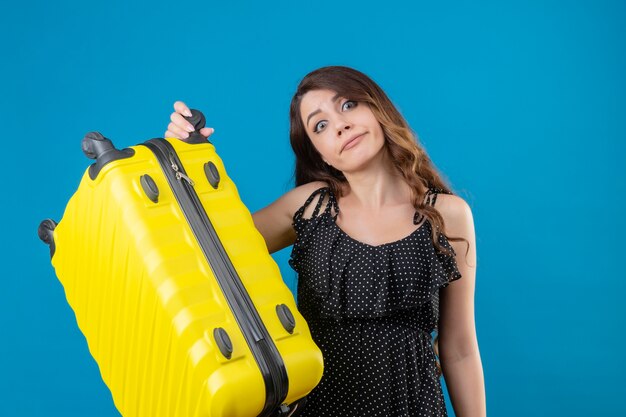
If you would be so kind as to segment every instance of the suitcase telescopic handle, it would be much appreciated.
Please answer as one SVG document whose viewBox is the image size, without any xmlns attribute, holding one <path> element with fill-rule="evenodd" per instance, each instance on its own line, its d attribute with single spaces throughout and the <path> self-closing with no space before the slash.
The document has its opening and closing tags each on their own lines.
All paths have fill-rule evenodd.
<svg viewBox="0 0 626 417">
<path fill-rule="evenodd" d="M 191 144 L 204 144 L 208 142 L 208 139 L 199 133 L 200 129 L 204 128 L 206 124 L 206 120 L 204 115 L 200 111 L 195 109 L 191 109 L 191 117 L 184 116 L 186 120 L 190 122 L 194 127 L 194 131 L 190 133 L 189 137 L 184 141 Z"/>
</svg>

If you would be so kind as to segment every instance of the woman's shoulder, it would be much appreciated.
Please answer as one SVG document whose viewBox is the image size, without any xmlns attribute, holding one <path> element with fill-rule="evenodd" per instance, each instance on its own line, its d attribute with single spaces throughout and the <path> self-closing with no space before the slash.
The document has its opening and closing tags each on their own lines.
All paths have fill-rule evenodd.
<svg viewBox="0 0 626 417">
<path fill-rule="evenodd" d="M 292 227 L 296 214 L 304 211 L 300 208 L 305 204 L 307 200 L 316 190 L 324 188 L 328 184 L 317 181 L 299 186 L 287 192 L 272 203 L 253 214 L 253 219 L 256 227 L 264 237 L 271 253 L 292 244 L 295 237 Z"/>
<path fill-rule="evenodd" d="M 293 192 L 296 197 L 301 199 L 304 198 L 305 200 L 312 194 L 316 191 L 324 188 L 328 188 L 329 184 L 323 181 L 313 181 L 296 187 L 289 192 Z"/>
<path fill-rule="evenodd" d="M 284 194 L 282 198 L 289 211 L 292 215 L 305 207 L 310 198 L 312 200 L 319 191 L 328 188 L 328 183 L 321 181 L 314 181 L 296 187 Z"/>
<path fill-rule="evenodd" d="M 437 198 L 435 207 L 438 211 L 442 212 L 443 211 L 449 214 L 453 215 L 458 214 L 470 209 L 469 205 L 464 199 L 457 195 L 434 191 L 433 193 L 437 194 Z"/>
<path fill-rule="evenodd" d="M 459 234 L 464 234 L 467 230 L 468 226 L 473 225 L 473 217 L 471 209 L 468 203 L 462 198 L 457 195 L 442 193 L 437 193 L 437 198 L 435 208 L 442 216 L 445 224 L 446 230 L 449 234 L 454 235 L 456 231 Z"/>
</svg>

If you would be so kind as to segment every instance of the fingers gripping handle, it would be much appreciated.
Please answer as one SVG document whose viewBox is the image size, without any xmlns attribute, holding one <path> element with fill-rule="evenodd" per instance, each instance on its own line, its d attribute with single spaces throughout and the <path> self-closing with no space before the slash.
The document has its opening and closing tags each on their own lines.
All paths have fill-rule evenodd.
<svg viewBox="0 0 626 417">
<path fill-rule="evenodd" d="M 194 109 L 190 109 L 192 115 L 189 117 L 185 117 L 185 119 L 191 123 L 194 127 L 196 131 L 198 131 L 203 128 L 205 127 L 205 125 L 206 121 L 204 116 L 203 113 L 198 110 Z"/>
<path fill-rule="evenodd" d="M 205 127 L 206 121 L 204 115 L 200 111 L 195 109 L 190 109 L 192 116 L 189 117 L 185 116 L 185 119 L 193 125 L 195 130 L 189 134 L 189 137 L 185 140 L 187 143 L 196 144 L 207 143 L 208 139 L 198 132 Z"/>
</svg>

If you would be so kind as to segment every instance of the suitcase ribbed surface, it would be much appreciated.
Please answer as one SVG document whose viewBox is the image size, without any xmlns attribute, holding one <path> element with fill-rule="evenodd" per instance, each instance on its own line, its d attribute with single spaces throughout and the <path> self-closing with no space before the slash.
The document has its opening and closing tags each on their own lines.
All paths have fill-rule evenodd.
<svg viewBox="0 0 626 417">
<path fill-rule="evenodd" d="M 265 385 L 252 354 L 178 204 L 154 155 L 145 147 L 137 145 L 135 156 L 107 164 L 93 182 L 86 173 L 79 188 L 68 204 L 64 217 L 54 232 L 56 252 L 52 260 L 91 352 L 98 363 L 103 379 L 110 389 L 117 407 L 124 416 L 256 416 L 265 404 Z M 288 404 L 306 395 L 321 379 L 322 365 L 321 353 L 312 341 L 304 319 L 298 314 L 292 295 L 282 282 L 278 267 L 268 253 L 262 237 L 254 227 L 250 214 L 239 198 L 235 185 L 227 176 L 222 163 L 211 144 L 191 145 L 170 139 L 177 152 L 227 253 L 282 356 L 289 378 Z M 233 356 L 227 360 L 216 346 L 212 331 L 219 326 L 227 332 L 233 344 Z M 297 319 L 295 331 L 291 335 L 283 328 L 276 314 L 278 304 L 286 304 Z M 140 184 L 140 177 L 146 173 L 153 178 L 159 189 L 159 199 L 156 204 L 146 196 Z M 204 164 L 210 160 L 218 167 L 221 179 L 217 191 L 209 184 L 204 172 Z"/>
</svg>

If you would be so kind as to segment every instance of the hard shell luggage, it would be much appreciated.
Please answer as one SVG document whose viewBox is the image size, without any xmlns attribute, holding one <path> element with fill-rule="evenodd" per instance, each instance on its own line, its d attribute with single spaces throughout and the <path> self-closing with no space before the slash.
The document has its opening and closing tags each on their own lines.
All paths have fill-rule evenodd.
<svg viewBox="0 0 626 417">
<path fill-rule="evenodd" d="M 101 134 L 91 133 L 83 141 L 83 151 L 96 161 L 85 173 L 78 189 L 70 200 L 58 225 L 50 219 L 41 222 L 39 236 L 49 244 L 53 265 L 104 381 L 111 391 L 116 406 L 123 416 L 220 417 L 290 415 L 294 407 L 288 407 L 307 395 L 322 378 L 322 354 L 312 340 L 308 328 L 265 245 L 213 145 L 196 133 L 188 143 L 175 139 L 153 139 L 128 149 L 118 150 Z M 192 122 L 198 130 L 205 125 L 203 116 L 194 110 Z"/>
</svg>

